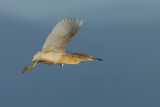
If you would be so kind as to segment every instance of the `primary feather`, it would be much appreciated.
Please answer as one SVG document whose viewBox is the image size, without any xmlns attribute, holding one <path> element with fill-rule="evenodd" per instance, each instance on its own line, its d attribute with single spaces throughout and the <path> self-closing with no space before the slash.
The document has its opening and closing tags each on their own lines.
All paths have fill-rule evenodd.
<svg viewBox="0 0 160 107">
<path fill-rule="evenodd" d="M 47 40 L 46 40 L 42 49 L 43 54 L 44 53 L 51 52 L 61 53 L 64 52 L 67 46 L 71 39 L 72 40 L 75 36 L 76 34 L 79 30 L 83 23 L 82 19 L 80 22 L 78 18 L 77 20 L 70 18 L 66 18 L 68 19 L 64 19 L 57 24 L 56 25 L 53 29 L 51 33 L 48 36 Z"/>
</svg>

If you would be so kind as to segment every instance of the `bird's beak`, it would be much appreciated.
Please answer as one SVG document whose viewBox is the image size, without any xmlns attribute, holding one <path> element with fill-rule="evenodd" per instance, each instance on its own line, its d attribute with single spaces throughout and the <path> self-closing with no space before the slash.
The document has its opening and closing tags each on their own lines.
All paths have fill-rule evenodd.
<svg viewBox="0 0 160 107">
<path fill-rule="evenodd" d="M 102 59 L 98 58 L 93 58 L 93 60 L 102 61 L 104 61 Z"/>
</svg>

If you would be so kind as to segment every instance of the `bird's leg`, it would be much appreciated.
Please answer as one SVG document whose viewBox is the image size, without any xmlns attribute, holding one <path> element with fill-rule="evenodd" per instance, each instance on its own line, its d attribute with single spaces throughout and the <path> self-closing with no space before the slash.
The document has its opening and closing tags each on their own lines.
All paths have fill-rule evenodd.
<svg viewBox="0 0 160 107">
<path fill-rule="evenodd" d="M 26 66 L 23 72 L 24 73 L 25 73 L 33 69 L 39 61 L 38 60 L 31 66 Z"/>
</svg>

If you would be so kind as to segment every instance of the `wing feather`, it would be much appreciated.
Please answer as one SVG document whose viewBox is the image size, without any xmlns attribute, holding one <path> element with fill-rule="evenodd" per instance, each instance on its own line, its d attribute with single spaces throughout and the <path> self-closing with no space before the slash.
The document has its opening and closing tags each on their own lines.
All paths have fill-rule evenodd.
<svg viewBox="0 0 160 107">
<path fill-rule="evenodd" d="M 51 33 L 48 36 L 48 37 L 45 42 L 43 47 L 42 48 L 42 52 L 46 53 L 47 52 L 55 52 L 60 53 L 64 52 L 67 46 L 71 39 L 72 40 L 75 36 L 76 34 L 79 30 L 82 25 L 83 21 L 81 20 L 80 22 L 78 18 L 77 20 L 74 18 L 75 19 L 69 18 L 66 19 L 64 19 L 57 24 L 56 25 L 53 29 Z"/>
</svg>

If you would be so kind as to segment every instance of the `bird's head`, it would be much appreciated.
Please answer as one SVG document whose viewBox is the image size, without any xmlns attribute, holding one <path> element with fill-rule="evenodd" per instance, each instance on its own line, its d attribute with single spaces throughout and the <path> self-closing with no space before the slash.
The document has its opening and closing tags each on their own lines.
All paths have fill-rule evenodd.
<svg viewBox="0 0 160 107">
<path fill-rule="evenodd" d="M 99 58 L 95 58 L 95 57 L 89 55 L 88 58 L 88 60 L 92 61 L 96 60 L 99 61 L 103 61 L 103 60 Z"/>
<path fill-rule="evenodd" d="M 104 61 L 102 59 L 98 58 L 96 58 L 88 54 L 81 54 L 81 58 L 85 61 L 93 61 L 95 60 L 100 61 Z"/>
</svg>

